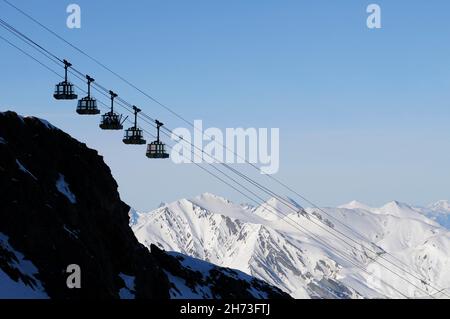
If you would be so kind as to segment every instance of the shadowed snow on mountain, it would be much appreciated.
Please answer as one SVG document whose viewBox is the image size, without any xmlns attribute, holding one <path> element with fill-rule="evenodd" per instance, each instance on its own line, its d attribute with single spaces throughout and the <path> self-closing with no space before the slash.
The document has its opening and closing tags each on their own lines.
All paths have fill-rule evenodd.
<svg viewBox="0 0 450 319">
<path fill-rule="evenodd" d="M 38 278 L 39 271 L 30 261 L 26 260 L 23 254 L 17 251 L 10 245 L 8 237 L 1 233 L 0 234 L 0 282 L 1 286 L 0 293 L 0 299 L 19 299 L 47 299 L 48 297 L 43 288 L 41 283 Z"/>
<path fill-rule="evenodd" d="M 450 214 L 450 201 L 446 200 L 441 200 L 437 202 L 429 205 L 428 208 L 429 209 L 433 211 L 444 212 L 442 213 Z"/>
<path fill-rule="evenodd" d="M 281 200 L 273 198 L 255 208 L 235 204 L 223 198 L 210 194 L 204 194 L 193 199 L 184 199 L 166 205 L 150 213 L 137 213 L 133 229 L 138 240 L 146 246 L 154 244 L 169 251 L 175 251 L 226 267 L 234 268 L 273 284 L 296 298 L 386 298 L 408 296 L 417 298 L 426 297 L 428 292 L 435 293 L 425 282 L 432 282 L 435 287 L 450 288 L 450 233 L 412 207 L 398 202 L 391 202 L 378 209 L 356 202 L 336 208 L 303 208 L 292 200 L 286 199 Z M 397 269 L 397 265 L 406 270 Z M 394 272 L 405 278 L 400 278 Z"/>
</svg>

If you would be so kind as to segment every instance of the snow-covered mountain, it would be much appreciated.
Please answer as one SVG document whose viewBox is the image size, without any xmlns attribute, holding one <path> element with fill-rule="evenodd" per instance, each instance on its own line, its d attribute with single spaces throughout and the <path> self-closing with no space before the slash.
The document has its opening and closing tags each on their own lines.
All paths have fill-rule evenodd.
<svg viewBox="0 0 450 319">
<path fill-rule="evenodd" d="M 380 208 L 373 208 L 355 201 L 337 208 L 303 208 L 292 200 L 271 199 L 259 207 L 235 204 L 223 198 L 210 194 L 204 194 L 192 199 L 184 199 L 165 205 L 149 213 L 133 213 L 133 229 L 138 240 L 148 247 L 154 244 L 168 251 L 180 252 L 218 265 L 237 269 L 275 285 L 296 298 L 400 298 L 405 296 L 419 298 L 432 297 L 448 297 L 450 290 L 438 291 L 450 287 L 450 232 L 425 216 L 422 211 L 403 203 L 391 202 Z"/>
<path fill-rule="evenodd" d="M 420 211 L 426 216 L 431 219 L 435 221 L 444 227 L 450 230 L 450 202 L 447 200 L 441 200 L 437 202 L 432 204 L 424 208 L 418 208 L 419 212 Z"/>
</svg>

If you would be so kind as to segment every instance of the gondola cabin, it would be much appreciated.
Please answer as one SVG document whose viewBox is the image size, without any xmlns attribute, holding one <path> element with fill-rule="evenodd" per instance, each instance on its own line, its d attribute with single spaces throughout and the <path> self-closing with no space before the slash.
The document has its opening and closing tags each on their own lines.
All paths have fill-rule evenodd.
<svg viewBox="0 0 450 319">
<path fill-rule="evenodd" d="M 79 100 L 78 103 L 76 112 L 81 115 L 96 115 L 100 113 L 100 111 L 97 106 L 97 102 L 96 99 L 91 96 L 91 83 L 95 81 L 95 80 L 88 75 L 86 75 L 86 77 L 88 85 L 88 95 L 85 97 Z"/>
<path fill-rule="evenodd" d="M 54 95 L 53 95 L 56 100 L 74 100 L 78 98 L 77 94 L 75 94 L 74 87 L 70 82 L 64 81 L 56 85 Z"/>
<path fill-rule="evenodd" d="M 54 95 L 53 95 L 56 100 L 74 100 L 78 98 L 77 94 L 75 94 L 74 87 L 74 85 L 68 81 L 68 68 L 72 66 L 72 64 L 65 60 L 64 59 L 65 76 L 65 80 L 57 84 L 55 87 Z"/>
<path fill-rule="evenodd" d="M 112 112 L 108 112 L 103 115 L 99 127 L 104 130 L 122 130 L 123 128 L 122 115 Z"/>
<path fill-rule="evenodd" d="M 137 121 L 138 113 L 142 111 L 141 110 L 135 106 L 133 106 L 134 114 L 134 126 L 130 128 L 125 131 L 125 135 L 123 139 L 123 142 L 128 145 L 141 145 L 146 144 L 146 141 L 143 136 L 143 131 L 137 127 Z"/>
<path fill-rule="evenodd" d="M 145 155 L 149 158 L 154 159 L 167 159 L 169 158 L 169 154 L 165 152 L 165 144 L 159 141 L 155 141 L 148 145 L 147 150 L 147 154 Z"/>
<path fill-rule="evenodd" d="M 101 129 L 106 130 L 122 130 L 123 126 L 122 115 L 120 115 L 114 112 L 114 100 L 118 95 L 112 91 L 110 91 L 111 101 L 111 108 L 110 112 L 105 113 L 102 117 L 100 125 L 99 125 Z"/>
<path fill-rule="evenodd" d="M 84 97 L 78 101 L 77 109 L 76 112 L 81 115 L 95 115 L 100 114 L 100 111 L 97 106 L 97 102 L 94 98 L 88 97 Z"/>
<path fill-rule="evenodd" d="M 144 139 L 142 130 L 141 130 L 137 128 L 133 127 L 126 130 L 125 129 L 125 134 L 123 140 L 124 143 L 128 145 L 142 145 L 146 144 L 146 140 Z"/>
<path fill-rule="evenodd" d="M 165 159 L 169 158 L 169 154 L 167 153 L 166 152 L 165 148 L 165 144 L 160 141 L 160 129 L 164 124 L 156 120 L 155 122 L 157 126 L 157 140 L 148 145 L 147 150 L 146 156 L 151 159 Z"/>
</svg>

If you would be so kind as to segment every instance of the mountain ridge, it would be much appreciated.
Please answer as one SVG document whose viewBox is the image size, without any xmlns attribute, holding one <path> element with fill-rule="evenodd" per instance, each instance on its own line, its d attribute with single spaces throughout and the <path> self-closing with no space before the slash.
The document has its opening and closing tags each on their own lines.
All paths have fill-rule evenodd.
<svg viewBox="0 0 450 319">
<path fill-rule="evenodd" d="M 429 287 L 425 285 L 418 290 L 378 265 L 380 258 L 371 251 L 376 251 L 395 264 L 397 259 L 407 264 L 416 272 L 439 287 L 450 287 L 450 272 L 442 265 L 450 265 L 450 257 L 446 251 L 450 238 L 449 232 L 411 206 L 394 201 L 380 207 L 367 209 L 357 208 L 306 208 L 301 212 L 298 205 L 292 209 L 291 214 L 281 219 L 266 219 L 253 215 L 268 202 L 282 206 L 282 202 L 271 199 L 260 206 L 241 211 L 239 215 L 229 213 L 228 207 L 243 207 L 228 200 L 221 200 L 225 204 L 221 207 L 211 204 L 212 210 L 203 202 L 201 208 L 193 204 L 206 199 L 203 194 L 192 199 L 185 199 L 173 202 L 150 213 L 139 214 L 137 225 L 133 229 L 137 237 L 144 245 L 150 240 L 167 250 L 180 252 L 237 269 L 269 282 L 297 298 L 391 298 L 402 297 L 396 291 L 380 283 L 380 279 L 394 282 L 410 296 L 416 298 L 423 296 Z M 328 226 L 366 244 L 352 249 L 312 223 L 311 219 L 326 222 Z M 335 251 L 348 251 L 359 264 L 377 272 L 377 276 L 369 276 L 351 264 Z M 402 275 L 420 287 L 421 283 L 406 273 Z M 360 235 L 349 232 L 348 227 L 358 230 Z M 309 232 L 299 232 L 298 224 Z M 435 267 L 426 266 L 428 262 L 434 263 Z M 198 229 L 190 231 L 193 224 Z M 168 228 L 167 220 L 172 222 Z M 336 245 L 337 249 L 328 249 Z M 208 194 L 208 198 L 216 198 Z"/>
</svg>

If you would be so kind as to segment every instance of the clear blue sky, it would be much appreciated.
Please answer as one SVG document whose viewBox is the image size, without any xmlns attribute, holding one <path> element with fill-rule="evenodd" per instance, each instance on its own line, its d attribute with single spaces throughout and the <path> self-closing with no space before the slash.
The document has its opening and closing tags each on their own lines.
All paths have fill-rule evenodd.
<svg viewBox="0 0 450 319">
<path fill-rule="evenodd" d="M 266 1 L 206 1 L 108 1 L 104 0 L 42 1 L 10 0 L 59 33 L 128 78 L 190 120 L 202 119 L 206 127 L 279 127 L 281 135 L 281 169 L 277 177 L 320 205 L 337 205 L 355 199 L 375 206 L 394 199 L 416 204 L 423 204 L 450 197 L 450 2 L 445 0 L 421 1 L 364 1 L 354 0 Z M 0 41 L 1 60 L 0 110 L 11 109 L 23 114 L 43 117 L 102 153 L 118 181 L 123 199 L 140 210 L 151 210 L 160 203 L 209 191 L 237 201 L 246 200 L 192 165 L 176 165 L 171 162 L 150 161 L 144 157 L 145 149 L 122 146 L 120 133 L 100 132 L 97 118 L 81 118 L 74 113 L 74 103 L 53 101 L 52 92 L 57 77 Z M 180 121 L 26 19 L 0 1 L 0 16 L 62 57 L 69 59 L 79 69 L 93 76 L 103 85 L 111 88 L 172 128 L 184 125 Z M 381 5 L 383 29 L 370 31 L 366 26 L 366 6 L 374 2 Z M 70 31 L 66 26 L 66 6 L 74 2 L 82 7 L 82 29 Z M 254 175 L 279 192 L 283 191 L 260 176 Z M 2 29 L 0 34 L 14 39 Z"/>
</svg>

